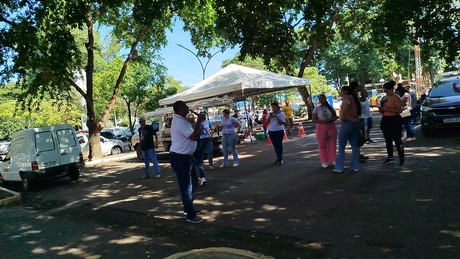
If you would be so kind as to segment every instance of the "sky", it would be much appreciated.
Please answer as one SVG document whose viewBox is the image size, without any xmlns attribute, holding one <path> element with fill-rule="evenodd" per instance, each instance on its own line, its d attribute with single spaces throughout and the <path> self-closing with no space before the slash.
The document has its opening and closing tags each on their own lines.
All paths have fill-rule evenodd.
<svg viewBox="0 0 460 259">
<path fill-rule="evenodd" d="M 176 44 L 180 44 L 196 53 L 196 49 L 193 47 L 189 33 L 182 30 L 182 22 L 178 21 L 173 28 L 173 32 L 168 32 L 167 36 L 168 40 L 167 46 L 160 51 L 160 55 L 162 56 L 164 65 L 168 68 L 168 75 L 172 76 L 174 79 L 182 82 L 182 86 L 190 87 L 203 80 L 203 71 L 197 57 L 190 52 Z M 233 58 L 239 49 L 235 48 L 233 49 L 228 49 L 223 52 L 217 53 L 209 62 L 205 71 L 205 78 L 206 78 L 221 70 L 222 61 Z M 204 66 L 209 59 L 204 58 L 200 59 Z M 213 54 L 220 49 L 216 49 L 210 52 Z"/>
</svg>

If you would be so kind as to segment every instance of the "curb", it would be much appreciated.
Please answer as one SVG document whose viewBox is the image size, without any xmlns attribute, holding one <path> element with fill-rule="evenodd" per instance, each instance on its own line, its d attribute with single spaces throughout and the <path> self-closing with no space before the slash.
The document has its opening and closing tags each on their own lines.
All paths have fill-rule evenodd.
<svg viewBox="0 0 460 259">
<path fill-rule="evenodd" d="M 189 257 L 196 258 L 204 258 L 202 257 L 209 258 L 250 258 L 267 259 L 271 259 L 274 257 L 267 256 L 249 251 L 245 250 L 238 249 L 226 247 L 210 247 L 208 248 L 200 249 L 196 249 L 185 252 L 179 253 L 167 257 L 164 259 L 172 259 L 191 258 Z"/>
<path fill-rule="evenodd" d="M 8 197 L 1 200 L 0 201 L 0 206 L 5 206 L 12 203 L 16 202 L 20 202 L 21 200 L 21 194 L 10 190 L 2 187 L 0 187 L 0 191 L 8 192 L 9 193 L 13 195 L 12 197 Z"/>
<path fill-rule="evenodd" d="M 130 153 L 125 153 L 120 155 L 114 156 L 108 156 L 101 159 L 95 159 L 91 161 L 85 161 L 84 167 L 96 165 L 100 163 L 108 162 L 113 161 L 118 161 L 126 159 L 138 157 L 137 156 L 135 152 L 128 152 Z"/>
</svg>

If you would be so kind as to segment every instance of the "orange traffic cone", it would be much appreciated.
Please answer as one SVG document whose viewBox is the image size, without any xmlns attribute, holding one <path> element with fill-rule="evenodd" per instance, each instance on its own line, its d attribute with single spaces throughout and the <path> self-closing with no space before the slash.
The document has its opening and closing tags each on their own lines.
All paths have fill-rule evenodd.
<svg viewBox="0 0 460 259">
<path fill-rule="evenodd" d="M 286 135 L 286 131 L 284 131 L 283 141 L 288 140 L 287 133 Z"/>
<path fill-rule="evenodd" d="M 267 133 L 267 138 L 266 145 L 272 145 L 272 142 L 268 134 Z"/>
<path fill-rule="evenodd" d="M 298 129 L 298 137 L 305 137 L 306 135 L 304 129 L 304 128 L 301 122 L 299 122 Z"/>
</svg>

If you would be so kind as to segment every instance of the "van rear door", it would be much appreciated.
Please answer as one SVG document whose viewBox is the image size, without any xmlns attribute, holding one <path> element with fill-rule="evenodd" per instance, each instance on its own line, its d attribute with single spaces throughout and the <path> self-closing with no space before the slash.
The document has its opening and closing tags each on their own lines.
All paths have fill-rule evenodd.
<svg viewBox="0 0 460 259">
<path fill-rule="evenodd" d="M 74 163 L 79 162 L 80 158 L 79 156 L 81 152 L 81 148 L 79 143 L 76 138 L 73 128 L 64 128 L 56 130 L 57 139 L 58 139 L 60 165 L 66 165 Z"/>
<path fill-rule="evenodd" d="M 48 130 L 40 131 L 34 133 L 35 148 L 36 154 L 36 160 L 32 159 L 32 161 L 37 161 L 38 165 L 38 169 L 42 170 L 43 169 L 51 168 L 60 165 L 59 160 L 58 152 L 54 137 L 52 132 Z"/>
</svg>

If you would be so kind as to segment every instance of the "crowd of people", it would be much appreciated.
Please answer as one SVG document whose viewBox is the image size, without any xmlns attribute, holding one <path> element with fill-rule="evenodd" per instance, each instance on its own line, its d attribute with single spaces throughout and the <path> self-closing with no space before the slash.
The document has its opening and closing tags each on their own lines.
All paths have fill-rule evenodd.
<svg viewBox="0 0 460 259">
<path fill-rule="evenodd" d="M 319 103 L 313 110 L 312 120 L 316 126 L 316 137 L 321 165 L 324 169 L 333 166 L 333 172 L 340 173 L 345 172 L 345 154 L 346 144 L 350 144 L 352 150 L 351 167 L 352 172 L 359 172 L 360 164 L 368 158 L 360 152 L 360 146 L 374 142 L 370 137 L 370 130 L 373 126 L 368 94 L 364 87 L 355 82 L 351 82 L 349 86 L 343 86 L 341 90 L 342 104 L 338 113 L 328 102 L 324 94 L 318 95 Z M 170 158 L 171 166 L 177 177 L 181 197 L 187 221 L 194 223 L 202 222 L 202 218 L 198 216 L 200 210 L 195 210 L 193 203 L 197 186 L 206 184 L 206 180 L 204 164 L 204 154 L 207 153 L 209 169 L 213 169 L 213 155 L 212 139 L 214 128 L 207 118 L 206 113 L 191 113 L 189 108 L 183 101 L 177 101 L 173 107 L 175 114 L 171 126 L 171 132 L 172 144 L 170 150 Z M 383 164 L 389 164 L 394 163 L 393 149 L 396 145 L 400 165 L 405 165 L 404 148 L 403 142 L 416 140 L 412 124 L 416 115 L 413 98 L 409 90 L 401 85 L 397 85 L 393 80 L 382 85 L 385 96 L 381 100 L 379 110 L 382 114 L 380 128 L 384 136 L 387 154 Z M 291 110 L 288 100 L 283 107 L 276 101 L 271 103 L 271 111 L 263 110 L 261 121 L 265 136 L 271 139 L 274 150 L 276 165 L 284 165 L 283 156 L 283 139 L 286 133 L 291 131 L 293 123 Z M 221 123 L 222 127 L 222 139 L 223 161 L 220 167 L 229 167 L 229 152 L 233 155 L 232 167 L 238 167 L 240 163 L 236 146 L 238 134 L 241 125 L 236 118 L 230 115 L 230 109 L 224 109 Z M 149 161 L 153 162 L 157 177 L 161 177 L 155 153 L 157 140 L 153 141 L 156 134 L 143 124 L 139 132 L 142 133 L 141 144 L 145 160 L 145 178 L 150 178 Z M 336 124 L 336 120 L 340 120 L 340 129 L 338 130 Z M 404 138 L 402 132 L 403 125 L 407 133 Z"/>
</svg>

